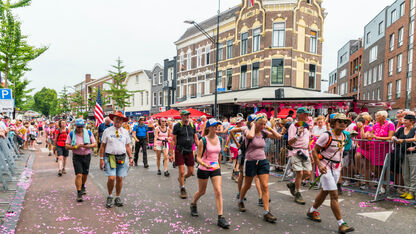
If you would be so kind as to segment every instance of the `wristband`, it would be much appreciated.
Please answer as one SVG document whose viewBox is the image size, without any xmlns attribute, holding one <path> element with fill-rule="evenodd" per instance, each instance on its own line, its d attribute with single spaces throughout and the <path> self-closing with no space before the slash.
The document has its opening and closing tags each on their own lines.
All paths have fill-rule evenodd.
<svg viewBox="0 0 416 234">
<path fill-rule="evenodd" d="M 77 149 L 78 147 L 76 144 L 74 148 Z"/>
</svg>

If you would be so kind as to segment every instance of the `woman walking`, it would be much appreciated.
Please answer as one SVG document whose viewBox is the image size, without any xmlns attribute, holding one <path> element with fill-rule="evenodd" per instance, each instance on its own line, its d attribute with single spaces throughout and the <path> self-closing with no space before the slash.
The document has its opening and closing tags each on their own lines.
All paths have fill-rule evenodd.
<svg viewBox="0 0 416 234">
<path fill-rule="evenodd" d="M 58 157 L 58 176 L 62 176 L 62 174 L 66 174 L 65 167 L 66 165 L 66 161 L 69 154 L 69 152 L 65 147 L 68 131 L 66 128 L 66 121 L 61 119 L 58 123 L 59 128 L 57 129 L 55 133 L 56 137 L 55 138 L 57 155 Z"/>
<path fill-rule="evenodd" d="M 159 125 L 160 126 L 155 129 L 155 135 L 154 140 L 155 144 L 154 149 L 156 152 L 157 159 L 156 160 L 158 170 L 157 174 L 161 176 L 160 164 L 161 158 L 161 154 L 162 152 L 164 157 L 163 162 L 164 172 L 164 176 L 168 177 L 169 176 L 168 167 L 168 146 L 169 138 L 171 134 L 171 130 L 169 129 L 167 125 L 167 121 L 164 117 L 159 120 Z"/>
<path fill-rule="evenodd" d="M 221 161 L 221 142 L 220 137 L 217 136 L 216 131 L 217 126 L 221 124 L 221 122 L 217 122 L 214 118 L 206 122 L 205 135 L 199 143 L 198 146 L 197 161 L 199 165 L 197 173 L 198 181 L 198 190 L 195 194 L 193 200 L 191 204 L 191 215 L 195 217 L 198 216 L 197 207 L 197 203 L 198 199 L 204 195 L 206 191 L 208 180 L 210 177 L 213 186 L 215 197 L 218 217 L 218 221 L 217 225 L 227 230 L 230 226 L 223 216 L 222 182 L 221 171 L 220 167 Z"/>
</svg>

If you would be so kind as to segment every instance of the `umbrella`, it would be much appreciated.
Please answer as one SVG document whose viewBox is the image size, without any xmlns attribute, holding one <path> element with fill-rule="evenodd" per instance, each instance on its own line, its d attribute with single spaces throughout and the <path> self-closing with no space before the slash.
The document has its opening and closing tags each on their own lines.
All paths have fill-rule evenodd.
<svg viewBox="0 0 416 234">
<path fill-rule="evenodd" d="M 151 118 L 158 119 L 163 118 L 167 118 L 180 119 L 181 117 L 180 118 L 180 114 L 177 110 L 171 109 L 170 110 L 163 112 L 152 115 Z"/>
<path fill-rule="evenodd" d="M 191 113 L 190 116 L 192 118 L 200 118 L 202 116 L 206 116 L 208 118 L 212 118 L 212 116 L 201 111 L 195 110 L 197 109 L 190 108 L 186 110 L 189 111 Z"/>
</svg>

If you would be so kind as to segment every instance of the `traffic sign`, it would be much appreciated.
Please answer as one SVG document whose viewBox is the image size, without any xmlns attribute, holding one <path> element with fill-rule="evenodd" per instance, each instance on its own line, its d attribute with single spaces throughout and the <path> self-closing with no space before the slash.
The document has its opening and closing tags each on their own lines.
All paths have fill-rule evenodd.
<svg viewBox="0 0 416 234">
<path fill-rule="evenodd" d="M 218 88 L 217 91 L 220 92 L 225 92 L 227 90 L 224 88 Z"/>
<path fill-rule="evenodd" d="M 10 89 L 0 89 L 0 99 L 2 99 L 11 100 L 12 98 L 12 90 Z"/>
<path fill-rule="evenodd" d="M 13 112 L 14 108 L 14 99 L 0 99 L 0 111 L 3 112 Z"/>
</svg>

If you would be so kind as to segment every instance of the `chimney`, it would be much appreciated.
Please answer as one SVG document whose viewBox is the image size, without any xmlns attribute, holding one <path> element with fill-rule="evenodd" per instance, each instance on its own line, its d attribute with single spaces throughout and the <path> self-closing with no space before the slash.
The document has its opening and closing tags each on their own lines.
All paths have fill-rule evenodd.
<svg viewBox="0 0 416 234">
<path fill-rule="evenodd" d="M 87 83 L 91 81 L 91 74 L 86 74 L 85 77 L 85 83 Z"/>
</svg>

